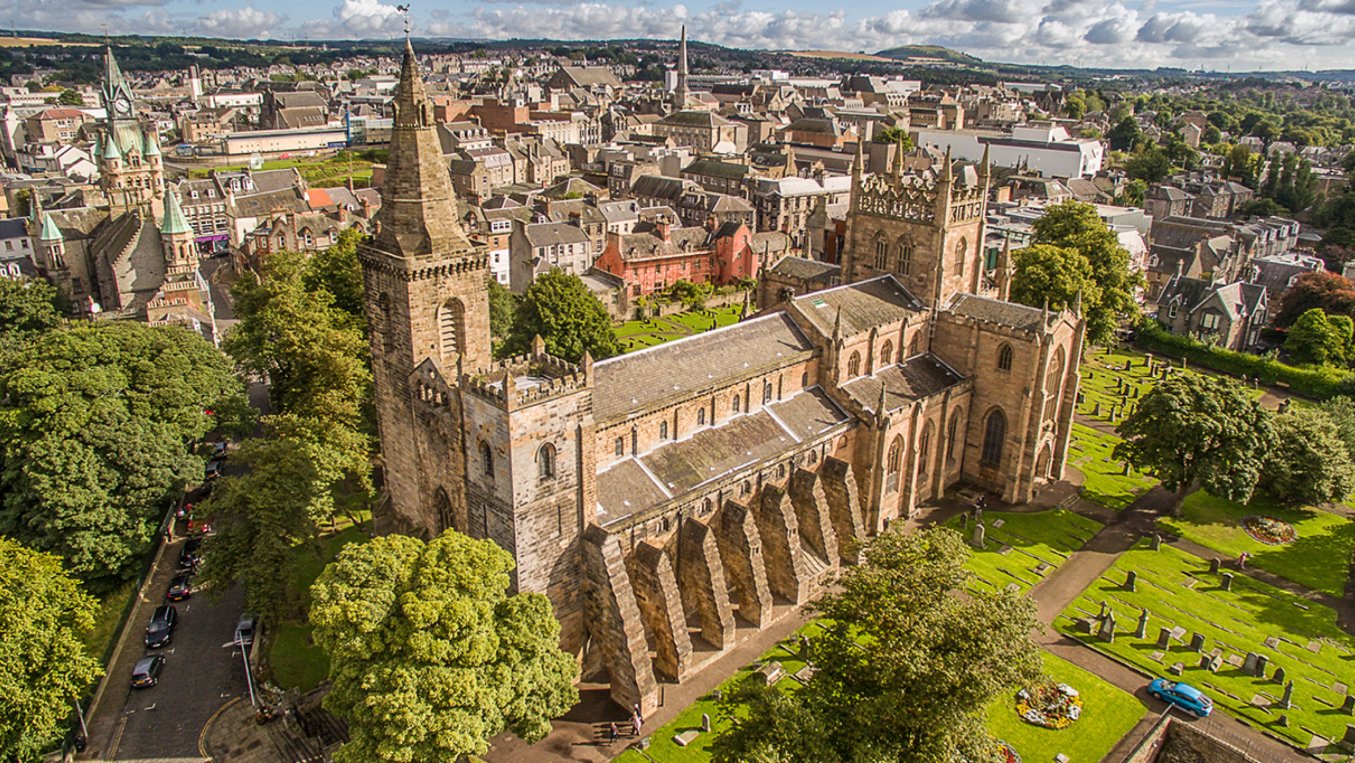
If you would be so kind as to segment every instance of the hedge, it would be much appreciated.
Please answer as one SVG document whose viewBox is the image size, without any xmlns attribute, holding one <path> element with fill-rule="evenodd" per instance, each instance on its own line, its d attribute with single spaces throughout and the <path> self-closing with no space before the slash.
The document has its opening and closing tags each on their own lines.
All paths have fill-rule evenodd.
<svg viewBox="0 0 1355 763">
<path fill-rule="evenodd" d="M 1177 358 L 1185 358 L 1188 362 L 1226 374 L 1259 379 L 1260 383 L 1268 386 L 1285 385 L 1294 393 L 1313 399 L 1322 400 L 1339 395 L 1355 395 L 1355 374 L 1345 370 L 1328 367 L 1298 367 L 1285 364 L 1271 358 L 1210 346 L 1190 337 L 1172 334 L 1155 321 L 1147 319 L 1137 333 L 1134 342 L 1145 351 Z"/>
</svg>

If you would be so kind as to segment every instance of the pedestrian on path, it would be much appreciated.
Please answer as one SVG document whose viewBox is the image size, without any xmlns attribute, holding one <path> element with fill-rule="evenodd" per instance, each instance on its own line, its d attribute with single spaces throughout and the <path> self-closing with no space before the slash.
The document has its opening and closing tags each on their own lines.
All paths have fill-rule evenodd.
<svg viewBox="0 0 1355 763">
<path fill-rule="evenodd" d="M 608 730 L 608 738 L 609 744 L 614 744 L 618 741 L 619 735 L 619 730 L 615 722 L 610 722 Z"/>
<path fill-rule="evenodd" d="M 1250 555 L 1246 550 L 1240 553 L 1238 560 L 1238 569 L 1243 571 Z"/>
<path fill-rule="evenodd" d="M 631 720 L 632 730 L 632 736 L 636 737 L 640 737 L 643 722 L 641 716 L 638 712 L 633 715 Z"/>
</svg>

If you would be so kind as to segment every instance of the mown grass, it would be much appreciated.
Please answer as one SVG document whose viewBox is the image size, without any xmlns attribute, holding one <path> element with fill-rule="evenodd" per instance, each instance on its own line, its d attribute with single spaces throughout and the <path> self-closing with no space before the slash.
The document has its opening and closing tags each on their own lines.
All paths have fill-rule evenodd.
<svg viewBox="0 0 1355 763">
<path fill-rule="evenodd" d="M 627 321 L 614 327 L 615 333 L 626 353 L 737 323 L 742 313 L 742 305 L 730 305 L 708 311 L 690 311 L 660 318 Z"/>
<path fill-rule="evenodd" d="M 1117 510 L 1123 509 L 1156 484 L 1156 480 L 1132 468 L 1125 474 L 1125 463 L 1113 456 L 1113 449 L 1121 441 L 1117 436 L 1074 422 L 1069 445 L 1068 463 L 1084 475 L 1082 496 L 1106 508 Z"/>
<path fill-rule="evenodd" d="M 963 517 L 955 517 L 944 524 L 963 534 L 966 541 L 971 543 L 971 557 L 966 566 L 975 575 L 974 588 L 981 590 L 998 590 L 1014 585 L 1024 593 L 1061 565 L 1103 527 L 1101 523 L 1062 509 L 1033 513 L 1015 513 L 988 511 L 983 516 L 986 549 L 972 547 L 974 528 L 972 521 L 966 524 Z M 1042 565 L 1048 567 L 1042 573 L 1037 571 Z"/>
</svg>

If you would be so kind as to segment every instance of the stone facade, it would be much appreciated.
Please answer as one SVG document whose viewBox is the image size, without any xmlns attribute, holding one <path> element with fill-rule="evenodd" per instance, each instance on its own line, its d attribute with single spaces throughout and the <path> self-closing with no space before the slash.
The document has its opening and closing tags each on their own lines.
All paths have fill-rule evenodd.
<svg viewBox="0 0 1355 763">
<path fill-rule="evenodd" d="M 1024 501 L 1064 471 L 1083 323 L 1077 312 L 1053 313 L 977 295 L 988 169 L 943 166 L 937 174 L 863 177 L 859 158 L 853 180 L 845 257 L 839 272 L 816 274 L 829 289 L 764 291 L 763 314 L 729 327 L 613 359 L 572 363 L 550 356 L 539 341 L 524 357 L 490 359 L 483 254 L 456 228 L 447 173 L 432 170 L 440 154 L 413 54 L 407 50 L 396 107 L 389 176 L 374 242 L 362 250 L 391 528 L 430 536 L 449 528 L 497 541 L 516 558 L 515 586 L 548 596 L 562 625 L 562 647 L 579 655 L 586 677 L 607 680 L 617 703 L 655 708 L 660 681 L 681 681 L 754 632 L 817 594 L 836 568 L 857 562 L 860 543 L 962 481 L 998 492 L 1010 501 Z"/>
</svg>

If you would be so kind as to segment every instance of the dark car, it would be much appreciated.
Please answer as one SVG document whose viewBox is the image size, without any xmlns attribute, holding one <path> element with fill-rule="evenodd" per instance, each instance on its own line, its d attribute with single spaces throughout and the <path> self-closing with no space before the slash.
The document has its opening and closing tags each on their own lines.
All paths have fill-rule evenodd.
<svg viewBox="0 0 1355 763">
<path fill-rule="evenodd" d="M 226 441 L 222 440 L 214 443 L 212 447 L 212 458 L 217 461 L 224 460 L 228 454 L 228 445 Z"/>
<path fill-rule="evenodd" d="M 191 576 L 186 574 L 181 574 L 172 579 L 167 591 L 166 598 L 171 601 L 181 601 L 190 598 L 192 594 L 192 589 Z"/>
<path fill-rule="evenodd" d="M 146 688 L 155 686 L 162 671 L 165 661 L 165 657 L 161 655 L 152 655 L 141 658 L 135 665 L 132 673 L 131 684 L 132 688 Z"/>
<path fill-rule="evenodd" d="M 156 608 L 146 630 L 145 645 L 149 648 L 158 648 L 167 645 L 171 640 L 173 631 L 177 623 L 177 609 L 171 605 L 162 605 Z"/>
<path fill-rule="evenodd" d="M 200 560 L 200 556 L 199 552 L 201 545 L 201 539 L 197 537 L 191 537 L 186 540 L 181 552 L 178 563 L 179 570 L 190 570 L 196 568 Z"/>
<path fill-rule="evenodd" d="M 208 481 L 213 480 L 220 476 L 222 464 L 217 460 L 212 460 L 206 464 L 205 471 L 205 476 Z"/>
<path fill-rule="evenodd" d="M 254 616 L 247 614 L 242 614 L 237 623 L 235 630 L 235 640 L 245 647 L 251 645 L 255 634 L 256 622 Z"/>
</svg>

